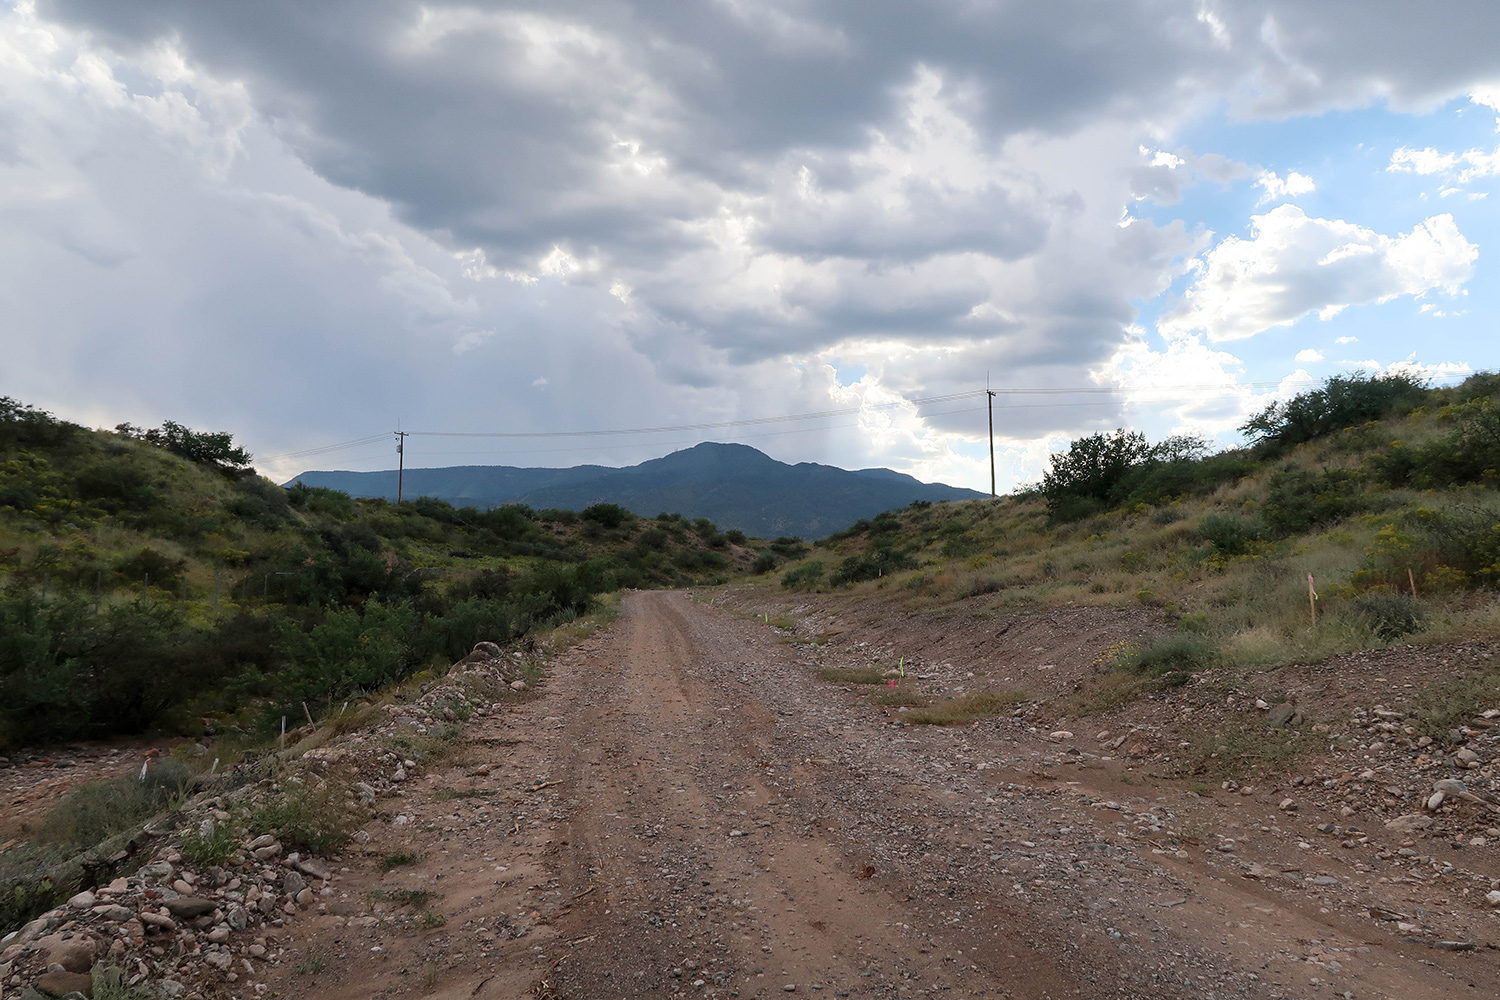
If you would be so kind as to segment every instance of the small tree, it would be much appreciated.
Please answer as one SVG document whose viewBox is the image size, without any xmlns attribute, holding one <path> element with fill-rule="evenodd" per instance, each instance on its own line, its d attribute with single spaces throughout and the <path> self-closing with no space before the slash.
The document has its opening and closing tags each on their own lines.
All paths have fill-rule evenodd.
<svg viewBox="0 0 1500 1000">
<path fill-rule="evenodd" d="M 1117 429 L 1112 435 L 1099 433 L 1073 441 L 1067 452 L 1052 455 L 1051 466 L 1044 475 L 1042 489 L 1050 515 L 1057 520 L 1068 520 L 1082 516 L 1106 503 L 1113 487 L 1135 466 L 1147 460 L 1152 450 L 1143 434 Z"/>
<path fill-rule="evenodd" d="M 1374 376 L 1365 372 L 1353 372 L 1346 375 L 1332 377 L 1320 388 L 1299 394 L 1286 401 L 1273 403 L 1242 425 L 1241 430 L 1255 441 L 1295 445 L 1335 431 L 1382 418 L 1402 403 L 1418 401 L 1426 392 L 1425 381 L 1417 376 L 1402 372 Z"/>
<path fill-rule="evenodd" d="M 120 436 L 147 441 L 194 463 L 207 466 L 233 478 L 248 473 L 253 456 L 247 451 L 235 445 L 231 434 L 224 432 L 199 432 L 170 420 L 164 422 L 161 428 L 144 430 L 127 423 L 118 424 L 115 429 Z"/>
</svg>

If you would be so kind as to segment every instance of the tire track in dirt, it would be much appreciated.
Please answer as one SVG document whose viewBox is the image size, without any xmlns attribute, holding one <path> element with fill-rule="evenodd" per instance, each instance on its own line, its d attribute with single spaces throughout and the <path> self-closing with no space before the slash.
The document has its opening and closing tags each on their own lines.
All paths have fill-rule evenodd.
<svg viewBox="0 0 1500 1000">
<path fill-rule="evenodd" d="M 754 686 L 732 675 L 745 637 L 714 635 L 687 619 L 705 612 L 672 594 L 636 594 L 629 599 L 617 654 L 574 676 L 568 738 L 577 749 L 566 780 L 579 801 L 568 830 L 572 846 L 562 878 L 567 894 L 587 900 L 561 925 L 564 937 L 589 946 L 565 958 L 547 982 L 559 996 L 647 995 L 677 986 L 713 995 L 782 993 L 787 985 L 827 989 L 836 995 L 897 996 L 919 984 L 949 986 L 963 996 L 1084 996 L 1096 993 L 1087 978 L 1035 962 L 1015 928 L 1027 925 L 1027 916 L 1006 905 L 990 908 L 991 933 L 940 929 L 914 903 L 916 889 L 898 879 L 862 879 L 856 845 L 829 833 L 856 826 L 848 807 L 804 758 L 788 769 L 793 749 L 784 717 L 753 694 Z M 799 739 L 834 735 L 800 732 Z"/>
</svg>

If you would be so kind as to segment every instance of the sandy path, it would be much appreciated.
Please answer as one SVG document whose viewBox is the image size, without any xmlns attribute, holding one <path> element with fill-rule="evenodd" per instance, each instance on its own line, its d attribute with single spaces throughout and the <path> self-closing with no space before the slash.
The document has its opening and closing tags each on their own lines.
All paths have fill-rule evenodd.
<svg viewBox="0 0 1500 1000">
<path fill-rule="evenodd" d="M 544 697 L 521 710 L 470 724 L 471 744 L 457 768 L 425 776 L 388 810 L 363 861 L 348 861 L 340 898 L 298 931 L 294 945 L 309 958 L 272 985 L 282 996 L 558 997 L 572 1000 L 676 994 L 753 997 L 793 992 L 862 997 L 1424 997 L 1500 995 L 1493 950 L 1452 954 L 1382 936 L 1319 896 L 1342 890 L 1242 878 L 1236 864 L 1256 856 L 1259 835 L 1247 835 L 1235 858 L 1160 849 L 1152 826 L 1170 810 L 1236 808 L 1250 831 L 1264 805 L 1122 788 L 1106 768 L 1031 769 L 1040 741 L 993 721 L 955 729 L 895 726 L 850 692 L 812 677 L 807 653 L 778 640 L 777 633 L 670 593 L 629 595 L 619 623 L 554 664 Z M 445 926 L 424 929 L 385 904 L 379 926 L 365 926 L 369 890 L 432 889 Z M 381 873 L 376 861 L 393 853 L 419 853 L 420 863 Z M 1285 844 L 1267 835 L 1262 856 L 1270 864 Z"/>
</svg>

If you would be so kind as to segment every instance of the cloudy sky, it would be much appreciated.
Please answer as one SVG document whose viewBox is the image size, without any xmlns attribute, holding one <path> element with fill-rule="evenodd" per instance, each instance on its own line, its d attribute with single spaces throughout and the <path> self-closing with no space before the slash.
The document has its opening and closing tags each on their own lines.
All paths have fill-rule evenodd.
<svg viewBox="0 0 1500 1000">
<path fill-rule="evenodd" d="M 1069 437 L 1125 424 L 1153 435 L 1195 430 L 1232 443 L 1236 426 L 1272 398 L 1350 369 L 1416 365 L 1439 379 L 1496 365 L 1500 84 L 1500 3 L 1375 0 L 929 0 L 557 0 L 526 2 L 4 0 L 0 31 L 0 391 L 89 424 L 180 422 L 233 432 L 278 479 L 308 468 L 391 468 L 390 431 L 530 434 L 723 424 L 645 434 L 410 438 L 410 464 L 626 465 L 704 440 L 741 440 L 784 460 L 896 468 L 929 479 L 988 488 L 983 397 L 986 375 L 994 387 L 1001 488 L 1033 479 Z M 832 411 L 814 420 L 749 421 Z"/>
</svg>

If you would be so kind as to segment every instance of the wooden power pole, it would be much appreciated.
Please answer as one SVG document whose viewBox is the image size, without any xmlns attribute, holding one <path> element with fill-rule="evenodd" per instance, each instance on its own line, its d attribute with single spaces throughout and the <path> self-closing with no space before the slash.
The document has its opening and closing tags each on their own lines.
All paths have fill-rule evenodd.
<svg viewBox="0 0 1500 1000">
<path fill-rule="evenodd" d="M 996 392 L 987 388 L 987 401 L 989 413 L 989 446 L 991 477 L 991 489 L 992 499 L 996 497 L 996 483 L 993 435 L 993 402 Z"/>
<path fill-rule="evenodd" d="M 398 491 L 396 503 L 400 505 L 402 501 L 404 480 L 404 439 L 409 432 L 398 431 L 393 432 L 397 438 L 398 470 Z"/>
</svg>

